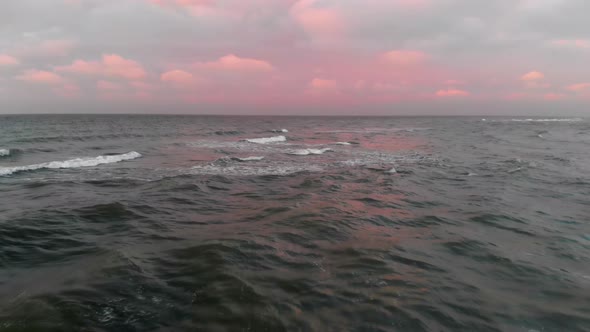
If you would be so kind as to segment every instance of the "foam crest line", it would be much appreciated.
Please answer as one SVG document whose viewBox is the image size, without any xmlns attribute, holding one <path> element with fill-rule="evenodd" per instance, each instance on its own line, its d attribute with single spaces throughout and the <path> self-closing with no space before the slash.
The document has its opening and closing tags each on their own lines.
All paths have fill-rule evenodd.
<svg viewBox="0 0 590 332">
<path fill-rule="evenodd" d="M 9 156 L 10 154 L 10 150 L 6 149 L 0 149 L 0 157 L 5 156 Z"/>
<path fill-rule="evenodd" d="M 245 139 L 245 141 L 252 143 L 263 144 L 279 142 L 283 142 L 286 141 L 286 137 L 281 135 L 282 136 L 278 136 L 262 138 Z"/>
<path fill-rule="evenodd" d="M 288 154 L 301 156 L 312 155 L 318 155 L 322 154 L 326 152 L 333 151 L 332 149 L 328 148 L 324 148 L 322 149 L 303 149 L 295 150 L 288 152 Z"/>
<path fill-rule="evenodd" d="M 139 158 L 143 155 L 137 152 L 133 151 L 128 153 L 116 155 L 108 155 L 95 157 L 79 158 L 63 161 L 55 161 L 37 164 L 13 167 L 0 167 L 0 176 L 5 176 L 20 172 L 37 170 L 42 169 L 54 169 L 71 168 L 90 167 L 105 164 L 114 163 Z"/>
</svg>

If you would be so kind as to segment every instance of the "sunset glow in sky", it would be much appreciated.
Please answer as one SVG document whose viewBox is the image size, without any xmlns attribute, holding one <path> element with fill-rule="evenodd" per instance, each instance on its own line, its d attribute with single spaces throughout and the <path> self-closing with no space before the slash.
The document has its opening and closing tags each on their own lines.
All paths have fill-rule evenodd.
<svg viewBox="0 0 590 332">
<path fill-rule="evenodd" d="M 185 0 L 4 0 L 0 5 L 0 113 L 79 112 L 131 112 L 245 114 L 570 114 L 590 115 L 590 2 L 585 0 Z"/>
</svg>

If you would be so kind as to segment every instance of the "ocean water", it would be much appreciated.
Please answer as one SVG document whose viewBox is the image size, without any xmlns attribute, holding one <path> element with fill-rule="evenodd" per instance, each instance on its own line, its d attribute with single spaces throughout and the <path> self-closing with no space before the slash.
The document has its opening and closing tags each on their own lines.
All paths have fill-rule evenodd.
<svg viewBox="0 0 590 332">
<path fill-rule="evenodd" d="M 469 118 L 344 118 L 156 116 L 41 115 L 37 116 L 0 116 L 0 331 L 540 331 L 590 331 L 590 119 Z"/>
</svg>

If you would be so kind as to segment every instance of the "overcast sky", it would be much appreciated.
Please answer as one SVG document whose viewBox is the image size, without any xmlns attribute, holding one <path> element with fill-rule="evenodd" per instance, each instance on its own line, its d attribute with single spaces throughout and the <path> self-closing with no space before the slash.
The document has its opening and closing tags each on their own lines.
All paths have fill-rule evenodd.
<svg viewBox="0 0 590 332">
<path fill-rule="evenodd" d="M 84 112 L 113 112 L 245 114 L 493 114 L 590 115 L 590 1 L 586 0 L 1 0 L 0 5 L 0 113 Z"/>
</svg>

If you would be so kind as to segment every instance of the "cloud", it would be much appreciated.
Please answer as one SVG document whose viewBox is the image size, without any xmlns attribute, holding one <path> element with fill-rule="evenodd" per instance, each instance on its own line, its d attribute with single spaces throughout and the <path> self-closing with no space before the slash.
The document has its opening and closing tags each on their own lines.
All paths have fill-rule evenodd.
<svg viewBox="0 0 590 332">
<path fill-rule="evenodd" d="M 211 62 L 202 62 L 195 65 L 197 68 L 201 68 L 218 71 L 224 71 L 244 73 L 253 73 L 270 72 L 274 70 L 274 67 L 268 62 L 263 60 L 248 58 L 242 58 L 233 54 L 229 54 L 218 59 L 218 60 Z"/>
<path fill-rule="evenodd" d="M 436 96 L 439 97 L 463 97 L 471 95 L 468 91 L 455 89 L 448 89 L 444 90 L 444 89 L 436 92 Z"/>
<path fill-rule="evenodd" d="M 320 8 L 315 5 L 319 2 L 315 0 L 298 0 L 291 8 L 289 12 L 292 19 L 299 24 L 306 33 L 313 38 L 320 39 L 333 39 L 341 37 L 345 30 L 346 25 L 342 16 L 335 8 Z"/>
<path fill-rule="evenodd" d="M 76 60 L 71 65 L 56 67 L 56 71 L 73 74 L 99 76 L 127 79 L 128 80 L 143 80 L 147 75 L 146 71 L 141 64 L 133 60 L 127 59 L 115 54 L 111 54 L 109 55 L 103 55 L 101 61 L 92 61 Z"/>
<path fill-rule="evenodd" d="M 307 92 L 313 94 L 333 94 L 338 92 L 338 85 L 337 81 L 328 79 L 314 78 L 308 83 L 308 87 Z"/>
<path fill-rule="evenodd" d="M 179 70 L 172 70 L 162 74 L 160 78 L 162 82 L 170 83 L 176 86 L 185 86 L 190 85 L 195 83 L 195 79 L 194 75 L 185 71 Z"/>
<path fill-rule="evenodd" d="M 584 39 L 574 39 L 572 40 L 563 39 L 559 40 L 555 40 L 551 43 L 556 46 L 565 47 L 584 49 L 590 49 L 590 40 Z"/>
<path fill-rule="evenodd" d="M 532 89 L 538 89 L 547 88 L 551 86 L 551 84 L 547 83 L 545 80 L 545 76 L 542 72 L 536 71 L 532 71 L 522 75 L 520 79 L 524 82 L 525 86 L 526 87 Z"/>
<path fill-rule="evenodd" d="M 410 50 L 392 50 L 381 55 L 381 59 L 386 63 L 395 65 L 400 66 L 411 66 L 420 64 L 425 62 L 429 58 L 426 54 L 420 51 Z"/>
<path fill-rule="evenodd" d="M 5 66 L 13 66 L 18 65 L 20 64 L 20 60 L 15 57 L 8 55 L 4 54 L 0 54 L 0 67 Z"/>
<path fill-rule="evenodd" d="M 16 79 L 23 81 L 34 83 L 47 84 L 59 84 L 64 82 L 64 79 L 60 76 L 52 72 L 40 70 L 32 69 L 26 71 L 22 74 L 16 77 Z"/>
<path fill-rule="evenodd" d="M 554 100 L 559 100 L 565 98 L 565 95 L 560 93 L 548 93 L 543 96 L 543 97 L 545 100 L 556 101 Z"/>
<path fill-rule="evenodd" d="M 579 83 L 568 86 L 566 89 L 575 92 L 579 92 L 590 91 L 590 83 Z"/>
<path fill-rule="evenodd" d="M 531 71 L 521 76 L 521 80 L 526 81 L 537 81 L 541 80 L 545 78 L 545 76 L 543 73 L 536 71 Z"/>
</svg>

